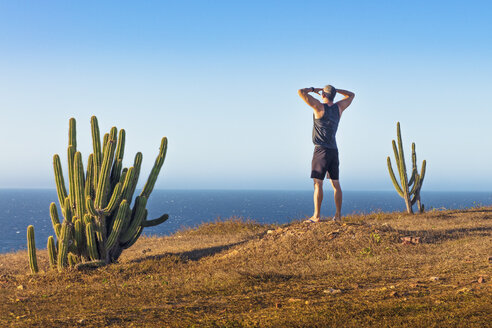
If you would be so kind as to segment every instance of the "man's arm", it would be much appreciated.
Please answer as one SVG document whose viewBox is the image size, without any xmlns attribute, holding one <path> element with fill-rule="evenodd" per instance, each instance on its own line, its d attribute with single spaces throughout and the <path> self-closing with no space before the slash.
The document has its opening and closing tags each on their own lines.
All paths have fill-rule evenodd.
<svg viewBox="0 0 492 328">
<path fill-rule="evenodd" d="M 337 89 L 337 93 L 343 94 L 344 98 L 336 103 L 338 105 L 340 112 L 340 114 L 351 104 L 355 96 L 356 95 L 352 92 L 345 90 Z"/>
<path fill-rule="evenodd" d="M 308 87 L 310 88 L 299 89 L 298 92 L 299 96 L 311 107 L 317 112 L 324 110 L 323 106 L 320 101 L 308 94 L 311 92 L 319 93 L 323 89 Z"/>
</svg>

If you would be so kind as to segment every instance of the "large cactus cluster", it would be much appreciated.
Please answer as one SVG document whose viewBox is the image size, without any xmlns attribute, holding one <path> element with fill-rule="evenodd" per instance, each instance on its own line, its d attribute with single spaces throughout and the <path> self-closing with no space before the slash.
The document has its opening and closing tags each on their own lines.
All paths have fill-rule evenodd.
<svg viewBox="0 0 492 328">
<path fill-rule="evenodd" d="M 82 155 L 77 149 L 75 119 L 71 118 L 69 122 L 68 167 L 68 193 L 66 187 L 59 155 L 54 155 L 53 162 L 57 192 L 63 219 L 61 223 L 55 202 L 50 204 L 50 215 L 56 238 L 49 236 L 47 244 L 50 266 L 61 271 L 67 266 L 102 265 L 115 262 L 124 250 L 134 244 L 142 232 L 143 228 L 160 224 L 168 219 L 167 213 L 154 220 L 147 220 L 147 212 L 146 205 L 166 156 L 167 138 L 162 138 L 160 150 L 144 188 L 132 203 L 140 172 L 142 160 L 142 154 L 138 152 L 131 167 L 123 168 L 123 159 L 125 143 L 125 129 L 118 131 L 116 127 L 111 128 L 110 132 L 104 135 L 102 145 L 97 118 L 93 115 L 91 122 L 93 152 L 88 156 L 86 169 L 84 171 Z"/>
<path fill-rule="evenodd" d="M 397 126 L 397 133 L 398 147 L 394 139 L 392 140 L 392 144 L 399 175 L 400 179 L 401 185 L 397 181 L 392 167 L 390 157 L 387 157 L 387 162 L 389 173 L 395 188 L 399 195 L 404 199 L 408 213 L 413 213 L 412 206 L 416 203 L 420 213 L 424 212 L 424 206 L 421 202 L 420 197 L 420 191 L 424 180 L 426 165 L 426 160 L 423 161 L 420 174 L 418 173 L 417 166 L 417 160 L 415 148 L 415 143 L 412 143 L 412 172 L 410 177 L 410 181 L 408 180 L 401 136 L 400 124 L 398 121 Z"/>
</svg>

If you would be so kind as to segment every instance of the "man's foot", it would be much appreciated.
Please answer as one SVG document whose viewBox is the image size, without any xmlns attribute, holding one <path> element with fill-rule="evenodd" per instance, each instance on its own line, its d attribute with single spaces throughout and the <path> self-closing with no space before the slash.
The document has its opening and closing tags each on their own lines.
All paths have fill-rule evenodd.
<svg viewBox="0 0 492 328">
<path fill-rule="evenodd" d="M 341 222 L 341 217 L 339 216 L 335 216 L 330 220 L 333 222 L 339 222 L 337 223 Z"/>
<path fill-rule="evenodd" d="M 311 218 L 304 221 L 304 223 L 315 223 L 320 222 L 320 219 L 315 217 L 311 217 Z"/>
</svg>

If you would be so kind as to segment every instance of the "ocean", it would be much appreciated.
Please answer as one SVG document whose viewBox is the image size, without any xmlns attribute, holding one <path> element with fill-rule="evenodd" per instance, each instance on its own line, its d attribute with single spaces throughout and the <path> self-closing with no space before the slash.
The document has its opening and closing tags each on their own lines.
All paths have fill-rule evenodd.
<svg viewBox="0 0 492 328">
<path fill-rule="evenodd" d="M 144 235 L 167 235 L 186 227 L 194 227 L 202 223 L 235 217 L 253 220 L 262 223 L 286 223 L 312 216 L 313 209 L 313 191 L 239 190 L 154 190 L 147 204 L 150 219 L 154 219 L 165 213 L 169 213 L 170 219 L 157 227 L 145 228 Z M 47 237 L 54 234 L 49 215 L 49 204 L 54 201 L 58 205 L 56 190 L 46 189 L 0 189 L 0 224 L 3 228 L 0 240 L 0 254 L 26 248 L 26 228 L 31 224 L 35 226 L 36 244 L 38 248 L 46 248 Z M 342 215 L 363 213 L 405 211 L 404 201 L 393 191 L 344 191 Z M 427 209 L 458 209 L 492 205 L 492 192 L 422 192 L 421 198 Z M 322 208 L 322 216 L 331 217 L 334 213 L 333 193 L 326 190 Z"/>
</svg>

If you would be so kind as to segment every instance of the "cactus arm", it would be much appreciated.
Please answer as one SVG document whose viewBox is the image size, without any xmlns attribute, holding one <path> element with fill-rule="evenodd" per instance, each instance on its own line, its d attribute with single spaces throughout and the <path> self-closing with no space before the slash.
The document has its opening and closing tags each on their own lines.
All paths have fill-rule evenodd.
<svg viewBox="0 0 492 328">
<path fill-rule="evenodd" d="M 397 146 L 395 140 L 392 140 L 392 147 L 394 152 L 395 160 L 397 167 L 397 168 L 399 175 L 401 170 L 400 165 L 399 156 Z"/>
<path fill-rule="evenodd" d="M 128 168 L 123 168 L 123 169 L 120 176 L 119 183 L 120 181 L 123 185 L 126 178 L 126 175 L 128 171 Z"/>
<path fill-rule="evenodd" d="M 413 141 L 412 146 L 412 168 L 416 170 L 417 168 L 417 157 L 415 148 L 415 144 Z"/>
<path fill-rule="evenodd" d="M 415 170 L 413 170 L 411 174 L 411 177 L 408 183 L 409 188 L 412 187 L 412 186 L 415 181 Z"/>
<path fill-rule="evenodd" d="M 48 252 L 49 262 L 51 269 L 56 268 L 56 264 L 57 252 L 54 239 L 53 236 L 49 236 L 48 239 L 47 246 Z"/>
<path fill-rule="evenodd" d="M 126 173 L 124 173 L 124 179 L 122 187 L 122 199 L 126 200 L 130 203 L 132 199 L 129 199 L 128 196 L 129 195 L 131 191 L 129 190 L 133 187 L 131 185 L 133 182 L 135 172 L 134 167 L 130 167 Z"/>
<path fill-rule="evenodd" d="M 70 118 L 69 121 L 69 146 L 73 146 L 75 150 L 77 146 L 76 139 L 76 122 L 75 118 Z"/>
<path fill-rule="evenodd" d="M 86 244 L 88 252 L 88 254 L 91 260 L 99 260 L 100 258 L 98 252 L 97 244 L 96 239 L 94 223 L 90 222 L 91 223 L 86 224 Z"/>
<path fill-rule="evenodd" d="M 120 242 L 124 244 L 128 242 L 135 234 L 135 233 L 141 225 L 146 211 L 145 206 L 146 208 L 147 198 L 144 196 L 138 196 L 135 201 L 134 207 L 132 211 L 132 215 L 131 220 L 129 226 L 125 226 L 122 233 L 121 232 Z"/>
<path fill-rule="evenodd" d="M 63 207 L 65 199 L 68 196 L 67 193 L 63 176 L 59 155 L 55 154 L 53 157 L 53 161 L 55 180 L 57 189 L 57 193 L 59 201 L 60 207 L 64 208 Z"/>
<path fill-rule="evenodd" d="M 130 214 L 128 202 L 125 200 L 123 200 L 118 210 L 115 220 L 114 220 L 111 228 L 111 232 L 107 240 L 107 248 L 109 252 L 117 243 L 118 238 L 126 221 L 129 219 L 129 214 Z"/>
<path fill-rule="evenodd" d="M 425 176 L 426 168 L 426 161 L 425 159 L 422 163 L 422 165 L 420 177 L 421 184 L 422 184 Z"/>
<path fill-rule="evenodd" d="M 135 156 L 133 168 L 133 174 L 131 175 L 131 179 L 129 182 L 129 186 L 125 195 L 125 199 L 126 199 L 130 202 L 132 201 L 139 177 L 143 158 L 142 153 L 138 152 Z"/>
<path fill-rule="evenodd" d="M 57 266 L 59 271 L 61 272 L 67 265 L 68 248 L 69 244 L 70 232 L 70 228 L 68 223 L 66 220 L 62 223 L 59 242 L 58 249 Z"/>
<path fill-rule="evenodd" d="M 402 188 L 404 194 L 408 195 L 409 192 L 408 187 L 408 179 L 406 171 L 406 166 L 403 147 L 401 135 L 400 124 L 398 121 L 397 126 L 398 151 L 400 164 L 400 173 Z"/>
<path fill-rule="evenodd" d="M 64 204 L 64 208 L 63 212 L 65 216 L 65 220 L 63 221 L 72 222 L 73 215 L 72 217 L 71 203 L 69 198 L 68 196 L 65 200 Z"/>
<path fill-rule="evenodd" d="M 56 205 L 53 201 L 50 205 L 50 215 L 52 223 L 53 228 L 55 229 L 56 225 L 60 223 L 58 214 L 57 210 Z"/>
<path fill-rule="evenodd" d="M 84 255 L 85 251 L 84 238 L 85 231 L 83 222 L 83 218 L 82 218 L 75 220 L 74 229 L 74 236 L 76 251 L 78 255 Z"/>
<path fill-rule="evenodd" d="M 74 267 L 79 261 L 79 259 L 75 254 L 71 253 L 69 253 L 68 256 L 68 263 L 70 267 Z"/>
<path fill-rule="evenodd" d="M 75 188 L 74 165 L 75 149 L 73 146 L 69 146 L 67 150 L 68 158 L 68 164 L 69 186 L 69 196 L 71 204 L 71 208 L 75 211 Z"/>
<path fill-rule="evenodd" d="M 86 214 L 85 214 L 83 219 L 84 225 L 86 225 L 94 221 L 92 220 L 94 219 L 92 219 L 90 214 L 88 213 Z"/>
<path fill-rule="evenodd" d="M 84 176 L 84 172 L 82 160 L 82 156 L 80 152 L 76 152 L 74 162 L 74 179 L 75 187 L 74 189 L 75 193 L 76 215 L 78 218 L 82 219 L 85 213 L 85 191 L 84 189 L 85 185 Z"/>
<path fill-rule="evenodd" d="M 104 261 L 100 260 L 95 260 L 93 261 L 85 262 L 76 264 L 73 268 L 79 271 L 80 271 L 88 269 L 95 269 L 99 267 L 104 266 L 106 263 Z"/>
<path fill-rule="evenodd" d="M 110 188 L 113 189 L 114 189 L 115 185 L 119 182 L 121 174 L 122 166 L 122 160 L 120 159 L 115 159 L 115 161 L 111 170 L 110 179 Z"/>
<path fill-rule="evenodd" d="M 143 230 L 143 225 L 139 226 L 130 240 L 125 243 L 120 243 L 120 246 L 119 251 L 121 255 L 122 250 L 130 247 L 137 241 L 141 234 Z M 145 208 L 144 214 L 143 221 L 146 221 L 148 213 L 148 212 Z M 115 257 L 117 258 L 119 255 L 119 254 Z"/>
<path fill-rule="evenodd" d="M 140 195 L 148 198 L 153 190 L 154 186 L 163 164 L 166 156 L 167 150 L 167 146 L 168 142 L 166 137 L 163 137 L 161 141 L 160 152 L 156 159 L 153 167 L 146 183 Z"/>
<path fill-rule="evenodd" d="M 99 178 L 99 174 L 102 162 L 101 142 L 100 137 L 100 132 L 97 119 L 94 115 L 91 118 L 91 127 L 93 146 L 93 157 L 94 163 L 93 167 L 94 173 L 93 178 L 94 176 L 93 184 L 95 189 L 97 186 L 97 182 Z"/>
<path fill-rule="evenodd" d="M 137 241 L 141 234 L 143 230 L 143 228 L 141 225 L 136 231 L 135 233 L 128 242 L 121 244 L 120 243 L 120 247 L 123 249 L 126 249 L 130 247 Z"/>
<path fill-rule="evenodd" d="M 93 164 L 94 166 L 93 159 L 93 155 L 92 152 L 89 156 L 87 166 L 86 178 L 85 182 L 84 193 L 84 197 L 88 196 L 93 197 L 94 192 L 93 183 L 94 178 L 93 177 Z"/>
<path fill-rule="evenodd" d="M 96 218 L 95 222 L 95 226 L 96 238 L 98 247 L 98 251 L 102 260 L 103 260 L 107 263 L 109 263 L 109 258 L 106 246 L 107 237 L 106 218 L 103 216 L 101 216 Z"/>
<path fill-rule="evenodd" d="M 417 158 L 415 148 L 415 143 L 412 143 L 412 169 L 411 178 L 409 182 L 409 186 L 411 186 L 415 181 L 416 175 L 418 175 L 416 161 Z"/>
<path fill-rule="evenodd" d="M 61 229 L 61 224 L 59 223 L 55 225 L 55 233 L 57 237 L 57 241 L 58 240 L 60 239 Z"/>
<path fill-rule="evenodd" d="M 87 197 L 86 198 L 86 206 L 89 213 L 91 215 L 95 217 L 97 217 L 99 215 L 96 209 L 95 208 L 94 203 L 91 197 L 89 196 Z"/>
<path fill-rule="evenodd" d="M 29 225 L 27 229 L 27 242 L 29 258 L 29 264 L 31 273 L 34 274 L 38 272 L 39 271 L 37 263 L 36 250 L 35 242 L 34 229 L 33 225 Z"/>
<path fill-rule="evenodd" d="M 150 220 L 143 220 L 141 226 L 144 227 L 149 227 L 158 225 L 168 220 L 169 216 L 168 214 L 165 214 L 160 217 L 156 219 Z"/>
<path fill-rule="evenodd" d="M 121 204 L 119 201 L 121 197 L 122 185 L 122 184 L 118 182 L 115 187 L 113 193 L 109 202 L 108 203 L 107 207 L 102 210 L 103 215 L 110 215 L 116 208 L 119 204 Z"/>
<path fill-rule="evenodd" d="M 122 160 L 124 155 L 124 151 L 125 143 L 126 133 L 124 129 L 120 129 L 118 137 L 118 144 L 117 146 L 115 158 L 118 160 Z"/>
<path fill-rule="evenodd" d="M 96 195 L 94 205 L 98 210 L 104 207 L 105 197 L 107 193 L 107 189 L 109 182 L 109 176 L 111 165 L 112 164 L 115 150 L 115 146 L 116 139 L 108 139 L 107 146 L 105 150 L 99 180 L 97 186 Z"/>
<path fill-rule="evenodd" d="M 108 143 L 109 137 L 109 133 L 105 133 L 103 137 L 103 149 L 102 153 L 104 154 L 106 148 Z"/>
<path fill-rule="evenodd" d="M 388 155 L 387 159 L 387 163 L 390 176 L 392 180 L 394 186 L 397 192 L 402 198 L 404 197 L 403 192 L 400 186 L 397 181 L 394 173 L 392 167 L 390 158 Z"/>
</svg>

